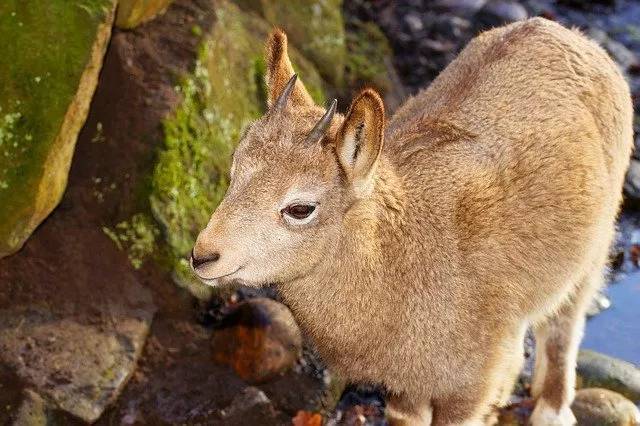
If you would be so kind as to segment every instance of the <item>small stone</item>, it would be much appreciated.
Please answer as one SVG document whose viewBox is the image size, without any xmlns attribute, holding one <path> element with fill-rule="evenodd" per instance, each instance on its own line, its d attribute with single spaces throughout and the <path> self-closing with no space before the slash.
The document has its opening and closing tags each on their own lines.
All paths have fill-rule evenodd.
<svg viewBox="0 0 640 426">
<path fill-rule="evenodd" d="M 238 425 L 259 424 L 266 425 L 277 424 L 278 414 L 268 397 L 260 389 L 250 386 L 241 391 L 238 395 L 235 396 L 230 405 L 221 412 L 225 425 Z"/>
<path fill-rule="evenodd" d="M 640 65 L 640 61 L 635 54 L 621 43 L 614 40 L 605 32 L 596 28 L 590 28 L 587 34 L 588 36 L 597 42 L 607 51 L 622 70 L 625 71 Z"/>
<path fill-rule="evenodd" d="M 302 349 L 302 335 L 291 313 L 286 306 L 267 298 L 255 298 L 239 304 L 231 313 L 224 318 L 212 337 L 214 360 L 219 363 L 231 366 L 240 377 L 251 383 L 259 383 L 267 381 L 283 373 L 293 366 Z"/>
<path fill-rule="evenodd" d="M 606 389 L 596 388 L 580 389 L 576 394 L 575 399 L 571 408 L 579 425 L 584 426 L 632 426 L 640 423 L 640 410 L 629 400 L 623 396 L 615 392 Z"/>
<path fill-rule="evenodd" d="M 588 317 L 592 317 L 611 307 L 611 301 L 604 293 L 600 291 L 594 297 L 586 313 Z"/>
<path fill-rule="evenodd" d="M 631 160 L 627 173 L 624 184 L 624 191 L 626 196 L 634 200 L 640 200 L 640 161 L 635 158 Z"/>
<path fill-rule="evenodd" d="M 418 33 L 424 29 L 424 25 L 422 19 L 418 14 L 414 13 L 409 13 L 403 18 L 412 33 Z"/>
<path fill-rule="evenodd" d="M 527 19 L 528 15 L 526 10 L 522 5 L 515 1 L 503 0 L 491 0 L 477 13 L 476 18 L 481 29 L 486 29 L 522 20 Z"/>
<path fill-rule="evenodd" d="M 482 8 L 485 4 L 487 0 L 436 0 L 433 5 L 435 9 L 441 10 L 444 12 L 450 12 L 456 14 L 456 15 L 469 16 L 473 14 Z"/>
<path fill-rule="evenodd" d="M 611 390 L 619 393 L 630 399 L 636 403 L 640 402 L 640 370 L 631 363 L 612 357 L 589 350 L 583 350 L 579 353 L 577 365 L 577 374 L 582 387 L 599 387 Z"/>
<path fill-rule="evenodd" d="M 306 411 L 300 410 L 292 420 L 292 426 L 322 426 L 322 416 L 319 414 Z"/>
</svg>

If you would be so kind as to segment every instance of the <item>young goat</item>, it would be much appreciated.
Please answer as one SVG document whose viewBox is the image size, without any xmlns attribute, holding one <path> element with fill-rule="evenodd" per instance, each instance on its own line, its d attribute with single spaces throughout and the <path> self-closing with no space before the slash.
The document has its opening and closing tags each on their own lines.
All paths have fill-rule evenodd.
<svg viewBox="0 0 640 426">
<path fill-rule="evenodd" d="M 538 348 L 532 392 L 537 401 L 531 422 L 535 425 L 567 425 L 575 423 L 570 407 L 574 393 L 574 366 L 587 306 L 602 281 L 632 143 L 632 108 L 627 84 L 603 49 L 579 34 L 544 19 L 537 18 L 485 32 L 473 40 L 428 88 L 406 102 L 390 120 L 385 120 L 383 104 L 377 92 L 367 88 L 357 95 L 345 116 L 335 113 L 335 100 L 327 111 L 315 105 L 291 67 L 285 33 L 275 29 L 267 43 L 268 112 L 247 129 L 234 154 L 229 191 L 198 238 L 191 257 L 195 272 L 206 284 L 217 285 L 233 281 L 255 286 L 274 282 L 304 331 L 312 337 L 328 365 L 349 381 L 379 384 L 387 390 L 388 411 L 393 420 L 403 424 L 486 424 L 492 422 L 494 408 L 506 403 L 523 361 L 523 337 L 528 326 L 534 329 Z"/>
</svg>

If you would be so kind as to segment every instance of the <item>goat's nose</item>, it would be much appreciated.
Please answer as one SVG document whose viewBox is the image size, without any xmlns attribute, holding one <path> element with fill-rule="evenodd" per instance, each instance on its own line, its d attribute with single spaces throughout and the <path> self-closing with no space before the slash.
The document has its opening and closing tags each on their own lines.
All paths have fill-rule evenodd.
<svg viewBox="0 0 640 426">
<path fill-rule="evenodd" d="M 197 268 L 207 263 L 209 263 L 216 262 L 220 257 L 219 253 L 215 252 L 207 256 L 201 258 L 197 258 L 194 253 L 193 248 L 191 254 L 191 260 L 192 266 L 193 268 Z"/>
</svg>

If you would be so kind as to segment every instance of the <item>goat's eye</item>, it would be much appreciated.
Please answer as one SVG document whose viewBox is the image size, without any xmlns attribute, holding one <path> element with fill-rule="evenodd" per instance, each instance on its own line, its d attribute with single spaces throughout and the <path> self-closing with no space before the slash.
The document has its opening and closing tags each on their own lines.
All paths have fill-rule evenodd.
<svg viewBox="0 0 640 426">
<path fill-rule="evenodd" d="M 292 204 L 283 209 L 282 213 L 294 219 L 298 220 L 302 220 L 308 218 L 315 210 L 317 206 L 310 204 Z"/>
</svg>

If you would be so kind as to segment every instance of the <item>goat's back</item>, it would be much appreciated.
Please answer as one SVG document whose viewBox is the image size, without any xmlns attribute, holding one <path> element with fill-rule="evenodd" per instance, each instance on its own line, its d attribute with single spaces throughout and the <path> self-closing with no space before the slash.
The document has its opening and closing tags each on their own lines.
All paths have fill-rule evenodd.
<svg viewBox="0 0 640 426">
<path fill-rule="evenodd" d="M 564 297 L 611 241 L 615 216 L 621 197 L 621 187 L 632 144 L 632 110 L 628 87 L 614 63 L 601 48 L 578 33 L 540 17 L 487 32 L 474 39 L 429 88 L 412 99 L 394 116 L 388 127 L 386 152 L 395 164 L 405 182 L 412 210 L 422 212 L 406 225 L 418 243 L 426 222 L 442 236 L 434 247 L 417 244 L 417 250 L 430 250 L 429 256 L 441 256 L 447 274 L 474 278 L 465 290 L 469 297 L 479 297 L 489 305 L 500 303 L 507 313 L 517 310 L 532 315 Z"/>
</svg>

